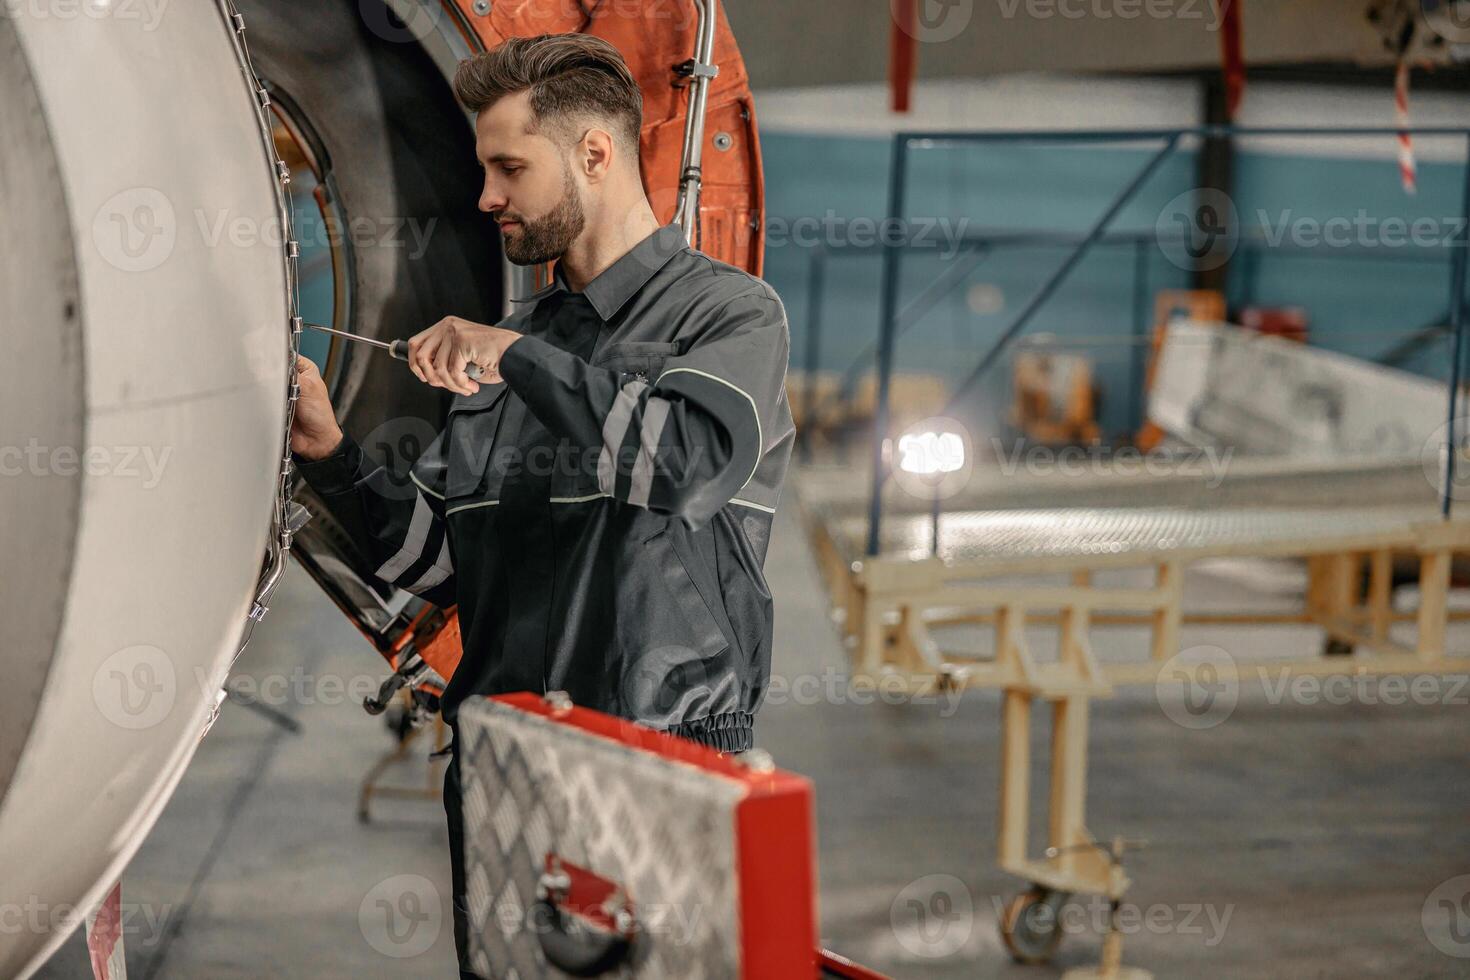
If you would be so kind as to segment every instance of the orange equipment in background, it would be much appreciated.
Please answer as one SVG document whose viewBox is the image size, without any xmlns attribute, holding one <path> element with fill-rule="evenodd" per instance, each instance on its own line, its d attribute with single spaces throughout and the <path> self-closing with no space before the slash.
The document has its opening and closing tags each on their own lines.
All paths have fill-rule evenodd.
<svg viewBox="0 0 1470 980">
<path fill-rule="evenodd" d="M 1164 342 L 1169 322 L 1176 316 L 1183 316 L 1196 320 L 1219 322 L 1225 320 L 1226 308 L 1223 294 L 1215 290 L 1161 290 L 1156 295 L 1154 322 L 1144 383 L 1145 394 L 1152 390 L 1160 352 Z M 1166 433 L 1157 425 L 1146 418 L 1135 437 L 1135 444 L 1142 451 L 1149 452 L 1161 444 Z"/>
<path fill-rule="evenodd" d="M 1011 414 L 1011 423 L 1028 438 L 1043 444 L 1089 444 L 1098 441 L 1100 433 L 1096 418 L 1097 395 L 1092 360 L 1086 356 L 1034 347 L 1016 353 L 1012 373 L 1013 402 Z"/>
<path fill-rule="evenodd" d="M 1261 334 L 1275 336 L 1303 343 L 1307 341 L 1308 327 L 1308 315 L 1302 307 L 1247 307 L 1239 311 L 1239 321 L 1241 326 Z"/>
</svg>

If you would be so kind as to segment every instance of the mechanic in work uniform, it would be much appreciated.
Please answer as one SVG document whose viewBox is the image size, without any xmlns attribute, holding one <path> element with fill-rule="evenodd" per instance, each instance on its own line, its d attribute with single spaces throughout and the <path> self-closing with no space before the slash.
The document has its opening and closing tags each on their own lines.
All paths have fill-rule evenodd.
<svg viewBox="0 0 1470 980">
<path fill-rule="evenodd" d="M 477 118 L 477 146 L 488 175 L 480 206 L 501 224 L 507 257 L 527 265 L 559 258 L 551 284 L 521 301 L 512 317 L 493 327 L 450 318 L 411 339 L 411 365 L 422 380 L 455 391 L 446 426 L 412 470 L 412 492 L 337 428 L 320 376 L 305 358 L 297 364 L 302 390 L 292 437 L 300 471 L 378 566 L 376 576 L 440 606 L 458 605 L 465 653 L 442 698 L 442 713 L 451 726 L 465 696 L 564 689 L 573 701 L 729 752 L 751 748 L 754 716 L 769 682 L 774 604 L 761 570 L 795 432 L 783 388 L 790 340 L 782 304 L 764 281 L 689 248 L 678 225 L 657 226 L 637 173 L 638 90 L 615 48 L 587 35 L 553 35 L 508 42 L 461 65 L 455 91 Z M 465 876 L 456 753 L 445 776 L 454 881 L 456 944 L 466 973 Z M 478 385 L 463 370 L 472 362 L 486 371 Z M 543 195 L 529 182 L 537 173 L 550 191 Z"/>
</svg>

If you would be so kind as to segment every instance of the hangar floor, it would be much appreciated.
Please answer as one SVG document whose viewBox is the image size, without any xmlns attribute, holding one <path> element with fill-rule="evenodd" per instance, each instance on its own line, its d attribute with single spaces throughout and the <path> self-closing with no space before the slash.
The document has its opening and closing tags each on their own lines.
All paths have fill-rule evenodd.
<svg viewBox="0 0 1470 980">
<path fill-rule="evenodd" d="M 1438 685 L 1435 704 L 1323 703 L 1321 698 L 1275 698 L 1259 684 L 1245 685 L 1231 719 L 1205 731 L 1178 727 L 1159 708 L 1152 689 L 1128 689 L 1093 706 L 1089 824 L 1097 834 L 1148 838 L 1153 846 L 1130 857 L 1132 927 L 1124 959 L 1164 977 L 1424 977 L 1463 974 L 1468 962 L 1442 953 L 1426 936 L 1420 915 L 1436 886 L 1465 869 L 1470 847 L 1470 782 L 1463 778 L 1470 724 L 1463 678 Z M 448 904 L 447 842 L 438 803 L 397 801 L 378 805 L 379 822 L 364 828 L 354 819 L 359 779 L 389 742 L 380 720 L 369 718 L 325 679 L 378 678 L 380 665 L 302 573 L 293 570 L 242 663 L 257 684 L 274 675 L 291 682 L 297 664 L 313 682 L 278 708 L 302 726 L 295 735 L 256 712 L 229 704 L 125 879 L 129 976 L 137 980 L 177 978 L 452 976 L 453 948 L 447 916 L 427 953 L 389 960 L 364 940 L 357 913 L 372 887 L 395 874 L 424 875 Z M 1083 906 L 1051 967 L 1021 967 L 1008 960 L 994 925 L 996 910 L 1019 886 L 994 868 L 999 702 L 995 692 L 968 692 L 958 705 L 809 704 L 794 695 L 764 709 L 757 739 L 783 766 L 814 777 L 818 795 L 823 935 L 831 947 L 900 978 L 1049 977 L 1098 957 L 1097 909 Z M 778 603 L 777 672 L 819 679 L 845 665 L 792 502 L 782 509 L 767 569 Z M 1186 586 L 1191 597 L 1260 600 L 1263 587 L 1292 589 L 1290 574 L 1277 567 L 1219 566 L 1196 573 Z M 1260 653 L 1320 644 L 1315 629 L 1186 628 L 1184 641 Z M 85 946 L 75 937 L 40 975 L 51 979 L 86 976 Z M 1128 629 L 1101 634 L 1099 656 L 1130 641 Z M 916 929 L 912 909 L 922 906 L 935 917 Z M 1465 630 L 1457 628 L 1451 647 L 1466 648 Z M 1038 724 L 1037 758 L 1046 759 Z"/>
</svg>

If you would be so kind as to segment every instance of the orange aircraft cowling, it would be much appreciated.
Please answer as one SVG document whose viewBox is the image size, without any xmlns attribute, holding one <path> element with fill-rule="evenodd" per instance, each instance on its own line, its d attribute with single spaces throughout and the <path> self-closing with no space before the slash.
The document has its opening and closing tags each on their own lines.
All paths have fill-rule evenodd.
<svg viewBox="0 0 1470 980">
<path fill-rule="evenodd" d="M 489 50 L 508 37 L 533 36 L 546 33 L 583 32 L 606 39 L 621 51 L 641 88 L 644 100 L 641 158 L 645 188 L 656 215 L 665 223 L 673 218 L 677 196 L 688 97 L 687 82 L 674 68 L 693 57 L 698 15 L 691 0 L 495 0 L 488 15 L 475 14 L 473 0 L 454 0 L 480 45 Z M 763 265 L 763 182 L 754 106 L 746 70 L 721 4 L 717 4 L 718 22 L 712 58 L 719 71 L 709 86 L 703 154 L 703 184 L 695 246 L 711 256 L 760 276 Z"/>
</svg>

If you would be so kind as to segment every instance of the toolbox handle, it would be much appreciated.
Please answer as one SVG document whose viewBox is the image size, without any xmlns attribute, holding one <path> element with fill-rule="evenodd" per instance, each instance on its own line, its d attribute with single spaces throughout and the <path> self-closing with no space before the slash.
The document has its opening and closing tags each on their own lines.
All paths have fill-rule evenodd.
<svg viewBox="0 0 1470 980">
<path fill-rule="evenodd" d="M 545 870 L 538 883 L 537 898 L 532 910 L 536 934 L 547 961 L 562 972 L 577 977 L 598 977 L 629 962 L 633 954 L 638 928 L 632 905 L 622 888 L 585 869 L 564 861 L 554 854 L 547 854 Z"/>
</svg>

